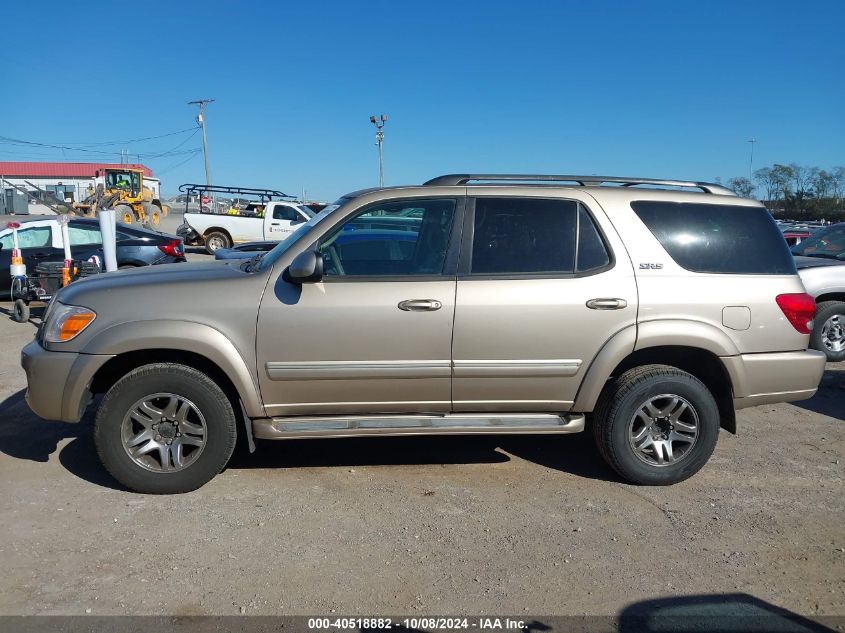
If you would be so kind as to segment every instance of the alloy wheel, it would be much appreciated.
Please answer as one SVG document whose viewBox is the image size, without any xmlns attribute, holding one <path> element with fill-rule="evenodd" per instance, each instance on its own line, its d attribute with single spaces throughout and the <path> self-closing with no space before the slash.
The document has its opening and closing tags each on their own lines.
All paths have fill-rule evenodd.
<svg viewBox="0 0 845 633">
<path fill-rule="evenodd" d="M 699 420 L 697 412 L 690 402 L 679 396 L 671 394 L 662 394 L 650 397 L 638 407 L 628 426 L 628 437 L 629 443 L 636 456 L 642 461 L 652 466 L 663 467 L 673 465 L 682 460 L 690 453 L 698 438 L 699 432 Z"/>
<path fill-rule="evenodd" d="M 136 464 L 147 470 L 163 473 L 177 472 L 186 468 L 196 461 L 206 446 L 207 428 L 205 419 L 195 404 L 182 396 L 170 393 L 156 393 L 141 398 L 129 409 L 122 422 L 121 439 L 124 450 Z"/>
</svg>

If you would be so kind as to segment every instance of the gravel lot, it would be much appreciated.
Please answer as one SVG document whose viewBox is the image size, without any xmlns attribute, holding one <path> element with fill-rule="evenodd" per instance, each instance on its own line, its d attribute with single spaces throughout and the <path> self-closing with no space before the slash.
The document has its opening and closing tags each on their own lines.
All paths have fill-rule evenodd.
<svg viewBox="0 0 845 633">
<path fill-rule="evenodd" d="M 358 614 L 614 614 L 639 601 L 699 594 L 743 594 L 806 616 L 845 615 L 845 504 L 843 500 L 843 449 L 845 442 L 845 366 L 829 364 L 818 396 L 806 402 L 761 407 L 739 412 L 739 436 L 723 433 L 710 464 L 693 479 L 670 488 L 640 488 L 622 484 L 602 462 L 587 436 L 492 438 L 392 438 L 261 442 L 252 457 L 240 448 L 227 470 L 199 491 L 183 496 L 144 496 L 121 490 L 98 465 L 91 439 L 91 413 L 82 424 L 49 423 L 34 416 L 23 401 L 25 382 L 17 351 L 33 336 L 35 324 L 16 324 L 7 318 L 9 303 L 0 303 L 0 484 L 0 561 L 0 614 Z"/>
</svg>

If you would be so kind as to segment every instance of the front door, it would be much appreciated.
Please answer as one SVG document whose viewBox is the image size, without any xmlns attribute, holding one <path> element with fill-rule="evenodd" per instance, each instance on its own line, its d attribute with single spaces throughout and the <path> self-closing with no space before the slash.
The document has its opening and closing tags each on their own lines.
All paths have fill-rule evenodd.
<svg viewBox="0 0 845 633">
<path fill-rule="evenodd" d="M 572 192 L 569 198 L 548 197 L 533 198 L 479 195 L 470 206 L 465 225 L 457 286 L 453 352 L 454 374 L 453 386 L 454 410 L 461 411 L 560 412 L 570 410 L 585 372 L 606 341 L 621 329 L 636 324 L 637 294 L 632 265 L 612 226 L 593 199 L 582 192 Z"/>
<path fill-rule="evenodd" d="M 324 277 L 320 283 L 296 285 L 284 281 L 281 274 L 269 284 L 261 303 L 258 325 L 257 356 L 260 387 L 267 412 L 270 416 L 371 413 L 447 413 L 451 406 L 451 341 L 455 302 L 455 266 L 459 235 L 461 199 L 453 198 L 374 202 L 328 231 L 315 245 L 324 259 Z"/>
</svg>

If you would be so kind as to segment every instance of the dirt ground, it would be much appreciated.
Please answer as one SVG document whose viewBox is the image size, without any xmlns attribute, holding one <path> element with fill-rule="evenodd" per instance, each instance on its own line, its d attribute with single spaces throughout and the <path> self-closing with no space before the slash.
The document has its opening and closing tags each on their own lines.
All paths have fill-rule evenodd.
<svg viewBox="0 0 845 633">
<path fill-rule="evenodd" d="M 310 614 L 616 614 L 638 602 L 695 595 L 742 596 L 808 616 L 845 615 L 845 503 L 843 499 L 843 452 L 845 437 L 845 365 L 829 365 L 818 395 L 809 401 L 740 411 L 737 437 L 723 432 L 709 465 L 691 480 L 666 489 L 624 485 L 602 462 L 588 435 L 493 438 L 394 438 L 260 442 L 255 456 L 239 450 L 227 470 L 197 492 L 179 496 L 144 496 L 123 490 L 99 467 L 91 440 L 91 415 L 81 424 L 46 422 L 32 415 L 24 401 L 25 377 L 19 366 L 19 350 L 34 334 L 34 324 L 15 324 L 7 318 L 9 303 L 0 304 L 0 614 Z"/>
</svg>

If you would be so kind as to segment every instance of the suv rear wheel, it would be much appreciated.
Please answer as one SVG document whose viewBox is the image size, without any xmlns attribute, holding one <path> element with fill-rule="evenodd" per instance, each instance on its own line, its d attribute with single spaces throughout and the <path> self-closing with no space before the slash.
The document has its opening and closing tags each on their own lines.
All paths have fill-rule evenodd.
<svg viewBox="0 0 845 633">
<path fill-rule="evenodd" d="M 666 365 L 648 365 L 629 370 L 607 385 L 594 415 L 594 438 L 603 457 L 616 472 L 631 483 L 650 485 L 668 485 L 687 479 L 703 467 L 715 448 L 720 426 L 720 417 L 715 399 L 703 383 L 690 374 Z"/>
<path fill-rule="evenodd" d="M 189 492 L 200 487 L 221 471 L 228 461 L 235 446 L 236 418 L 230 401 L 220 387 L 205 374 L 184 365 L 162 363 L 143 366 L 127 374 L 108 391 L 98 411 L 95 423 L 94 438 L 98 454 L 104 466 L 117 481 L 134 491 L 157 494 Z"/>
</svg>

